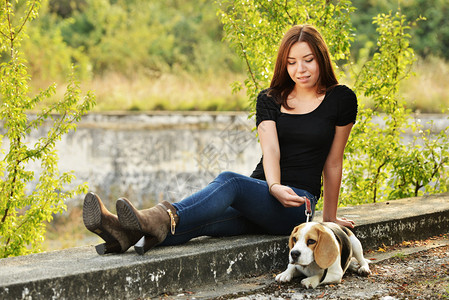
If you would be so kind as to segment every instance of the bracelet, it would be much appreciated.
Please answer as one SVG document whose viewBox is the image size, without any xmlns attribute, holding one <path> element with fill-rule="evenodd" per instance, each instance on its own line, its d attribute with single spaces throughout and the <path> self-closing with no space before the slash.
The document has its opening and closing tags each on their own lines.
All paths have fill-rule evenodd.
<svg viewBox="0 0 449 300">
<path fill-rule="evenodd" d="M 271 194 L 272 187 L 277 184 L 280 185 L 280 183 L 274 182 L 276 183 L 272 183 L 269 187 L 269 193 Z"/>
</svg>

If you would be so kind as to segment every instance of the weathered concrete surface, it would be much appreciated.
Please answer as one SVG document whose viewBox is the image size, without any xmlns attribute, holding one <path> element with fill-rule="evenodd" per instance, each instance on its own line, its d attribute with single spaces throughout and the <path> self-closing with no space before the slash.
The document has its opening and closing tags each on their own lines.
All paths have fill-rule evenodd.
<svg viewBox="0 0 449 300">
<path fill-rule="evenodd" d="M 168 290 L 173 290 L 237 278 L 242 275 L 261 274 L 272 267 L 279 268 L 282 261 L 277 259 L 280 252 L 286 257 L 285 237 L 259 236 L 246 236 L 224 239 L 200 239 L 178 247 L 162 247 L 151 251 L 144 256 L 140 256 L 130 249 L 126 254 L 98 256 L 93 247 L 82 247 L 0 260 L 0 299 L 131 299 L 156 295 Z"/>
<path fill-rule="evenodd" d="M 122 112 L 94 113 L 84 116 L 78 124 L 77 130 L 64 135 L 56 145 L 59 157 L 58 167 L 61 172 L 73 172 L 77 176 L 67 188 L 88 182 L 91 191 L 95 191 L 102 199 L 107 207 L 113 207 L 118 197 L 127 197 L 141 207 L 149 206 L 162 199 L 174 202 L 180 200 L 202 188 L 215 178 L 220 172 L 228 170 L 250 176 L 262 154 L 254 128 L 256 124 L 254 118 L 248 119 L 248 112 L 164 112 Z M 417 120 L 424 126 L 423 130 L 430 129 L 432 133 L 438 133 L 449 126 L 447 115 L 437 115 L 419 114 L 409 121 Z M 33 130 L 23 141 L 32 146 L 50 129 L 51 122 L 45 122 L 39 130 Z M 26 166 L 30 171 L 34 171 L 37 177 L 41 170 L 40 163 L 37 161 Z M 411 142 L 416 135 L 406 130 L 403 143 Z M 373 121 L 381 127 L 385 123 L 383 116 L 378 116 Z M 70 204 L 78 204 L 82 202 L 82 196 L 72 199 Z M 5 136 L 2 145 L 2 149 L 8 149 L 9 142 Z M 29 184 L 30 191 L 38 184 L 36 180 Z M 0 120 L 0 134 L 5 134 L 4 126 Z M 29 115 L 30 119 L 35 119 L 36 115 Z"/>
<path fill-rule="evenodd" d="M 255 120 L 248 118 L 248 112 L 215 113 L 211 112 L 175 112 L 129 113 L 118 113 L 88 114 L 78 123 L 77 130 L 64 135 L 56 146 L 59 157 L 58 167 L 61 172 L 74 172 L 76 176 L 69 188 L 88 181 L 90 190 L 99 194 L 107 207 L 115 206 L 115 201 L 120 197 L 126 197 L 133 200 L 139 206 L 148 206 L 162 199 L 174 202 L 185 198 L 211 182 L 220 172 L 229 170 L 249 176 L 261 158 L 261 151 L 254 130 Z M 33 146 L 50 128 L 52 122 L 46 122 L 41 129 L 32 131 L 23 141 Z M 26 166 L 30 170 L 40 174 L 40 162 Z M 74 204 L 82 202 L 82 196 L 71 200 Z M 5 138 L 2 145 L 4 149 L 8 149 L 9 142 Z M 37 180 L 29 184 L 30 191 L 36 186 Z M 4 128 L 0 125 L 0 134 L 4 134 Z"/>
<path fill-rule="evenodd" d="M 98 256 L 93 247 L 83 247 L 0 260 L 0 299 L 125 299 L 150 298 L 165 292 L 169 292 L 233 280 L 249 276 L 256 276 L 275 270 L 280 270 L 285 267 L 287 254 L 287 236 L 242 236 L 233 238 L 211 239 L 197 239 L 182 246 L 157 248 L 142 256 L 136 255 L 132 249 L 121 255 Z M 358 236 L 366 249 L 399 242 L 406 239 L 418 239 L 449 232 L 449 193 L 431 196 L 391 201 L 387 203 L 370 204 L 339 209 L 339 215 L 354 219 L 358 225 L 354 231 Z M 317 213 L 316 221 L 321 218 Z"/>
<path fill-rule="evenodd" d="M 382 244 L 391 245 L 400 241 L 426 238 L 430 236 L 449 232 L 449 193 L 441 194 L 414 198 L 410 198 L 392 201 L 361 205 L 360 206 L 340 208 L 339 215 L 347 217 L 356 221 L 357 226 L 353 231 L 358 237 L 366 249 L 373 249 Z"/>
</svg>

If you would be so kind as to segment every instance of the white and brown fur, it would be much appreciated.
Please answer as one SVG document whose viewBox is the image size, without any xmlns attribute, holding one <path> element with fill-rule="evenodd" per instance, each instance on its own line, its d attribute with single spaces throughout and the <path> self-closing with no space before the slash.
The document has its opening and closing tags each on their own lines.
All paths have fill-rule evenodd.
<svg viewBox="0 0 449 300">
<path fill-rule="evenodd" d="M 304 223 L 294 228 L 289 239 L 289 264 L 286 270 L 275 277 L 277 282 L 289 282 L 292 278 L 301 275 L 307 276 L 300 283 L 307 288 L 315 288 L 319 285 L 334 283 L 340 283 L 344 273 L 349 268 L 353 271 L 357 271 L 359 274 L 367 276 L 371 273 L 369 269 L 368 262 L 364 257 L 361 243 L 351 231 L 345 227 L 329 222 L 322 223 L 314 222 Z M 351 259 L 354 257 L 357 260 L 359 265 Z"/>
</svg>

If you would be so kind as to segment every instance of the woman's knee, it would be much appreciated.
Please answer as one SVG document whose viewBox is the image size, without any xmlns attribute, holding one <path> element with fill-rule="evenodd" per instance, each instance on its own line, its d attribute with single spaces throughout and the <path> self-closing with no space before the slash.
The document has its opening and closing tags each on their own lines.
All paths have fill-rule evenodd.
<svg viewBox="0 0 449 300">
<path fill-rule="evenodd" d="M 237 178 L 242 177 L 243 175 L 236 173 L 228 171 L 225 171 L 221 173 L 216 177 L 215 181 L 224 182 Z"/>
</svg>

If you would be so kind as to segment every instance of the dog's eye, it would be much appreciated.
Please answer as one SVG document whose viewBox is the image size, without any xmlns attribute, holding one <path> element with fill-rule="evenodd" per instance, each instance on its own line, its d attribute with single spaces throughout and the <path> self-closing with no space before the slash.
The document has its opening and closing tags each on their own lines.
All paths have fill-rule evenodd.
<svg viewBox="0 0 449 300">
<path fill-rule="evenodd" d="M 296 237 L 292 237 L 292 242 L 295 244 L 297 242 L 297 238 Z"/>
<path fill-rule="evenodd" d="M 308 239 L 307 242 L 307 246 L 312 245 L 316 243 L 316 241 L 312 239 Z"/>
</svg>

